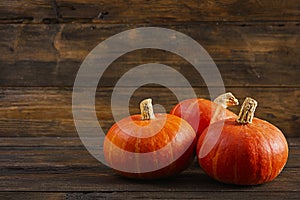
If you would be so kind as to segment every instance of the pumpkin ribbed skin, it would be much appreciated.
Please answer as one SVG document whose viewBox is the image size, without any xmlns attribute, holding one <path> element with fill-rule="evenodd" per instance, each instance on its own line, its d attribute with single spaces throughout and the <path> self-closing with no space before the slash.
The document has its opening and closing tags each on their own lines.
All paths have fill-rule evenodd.
<svg viewBox="0 0 300 200">
<path fill-rule="evenodd" d="M 208 127 L 211 121 L 212 115 L 217 109 L 218 107 L 220 114 L 216 115 L 215 121 L 235 117 L 237 115 L 227 109 L 224 108 L 209 100 L 204 99 L 200 98 L 196 98 L 192 99 L 189 99 L 182 101 L 175 106 L 171 111 L 170 114 L 176 115 L 176 116 L 180 117 L 185 120 L 192 126 L 195 131 L 197 135 L 197 137 L 199 137 L 205 128 Z"/>
<path fill-rule="evenodd" d="M 221 133 L 218 138 L 215 137 L 219 135 L 216 132 L 221 125 L 221 121 L 211 124 L 209 132 L 206 128 L 198 140 L 197 149 L 198 162 L 202 168 L 208 175 L 221 182 L 242 185 L 255 185 L 265 183 L 271 181 L 279 175 L 287 161 L 288 155 L 288 147 L 286 139 L 280 130 L 271 124 L 263 120 L 254 117 L 252 123 L 244 124 L 238 124 L 233 117 L 232 119 L 226 119 Z M 212 150 L 208 153 L 207 150 L 213 146 Z M 207 152 L 207 155 L 203 154 L 203 152 Z"/>
<path fill-rule="evenodd" d="M 141 115 L 134 115 L 123 119 L 111 127 L 106 136 L 104 143 L 104 155 L 107 162 L 118 173 L 129 178 L 150 179 L 155 179 L 167 177 L 175 175 L 186 169 L 194 158 L 194 151 L 196 144 L 196 134 L 190 125 L 184 120 L 176 116 L 167 114 L 155 114 L 155 119 L 147 120 L 141 120 Z M 160 169 L 158 165 L 164 162 L 169 164 Z M 146 172 L 141 172 L 144 168 L 153 169 Z M 140 157 L 147 153 L 152 153 L 145 158 Z M 128 134 L 128 131 L 137 134 L 137 136 Z M 129 154 L 127 156 L 126 152 L 137 153 L 133 155 Z M 125 127 L 126 130 L 122 129 L 119 127 Z"/>
</svg>

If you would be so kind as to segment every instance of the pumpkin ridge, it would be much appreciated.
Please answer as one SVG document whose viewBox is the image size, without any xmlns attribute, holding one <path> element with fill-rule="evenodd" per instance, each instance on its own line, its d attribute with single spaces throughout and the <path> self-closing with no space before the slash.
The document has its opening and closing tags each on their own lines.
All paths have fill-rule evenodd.
<svg viewBox="0 0 300 200">
<path fill-rule="evenodd" d="M 254 122 L 255 126 L 251 127 L 256 131 L 255 137 L 254 135 L 256 144 L 255 147 L 255 156 L 256 162 L 254 166 L 255 166 L 256 177 L 254 181 L 260 184 L 259 182 L 266 182 L 269 180 L 266 178 L 262 180 L 262 176 L 266 173 L 264 171 L 264 167 L 265 167 L 261 161 L 262 160 L 264 159 L 265 152 L 265 148 L 261 148 L 261 140 L 265 138 L 266 140 L 264 130 L 262 129 L 258 126 L 256 126 L 255 120 L 254 118 Z"/>
<path fill-rule="evenodd" d="M 196 106 L 199 112 L 199 116 L 197 116 L 199 121 L 197 124 L 196 122 L 196 127 L 192 129 L 196 132 L 196 136 L 198 132 L 199 124 L 200 120 L 201 116 L 200 110 L 198 105 L 199 101 L 198 99 L 194 99 L 194 100 L 186 109 L 187 112 L 191 112 L 189 111 L 195 108 L 193 107 Z M 190 120 L 189 117 L 189 115 L 185 116 L 186 115 L 182 115 L 183 119 Z M 180 111 L 181 113 L 181 110 Z"/>
<path fill-rule="evenodd" d="M 158 168 L 158 162 L 157 155 L 157 151 L 156 150 L 152 152 L 153 158 L 156 165 L 156 168 Z M 155 149 L 155 145 L 154 138 L 150 138 L 152 139 L 149 141 L 151 141 L 152 149 Z"/>
<path fill-rule="evenodd" d="M 123 130 L 127 130 L 127 126 L 128 127 L 134 123 L 132 120 L 129 121 L 133 123 L 127 123 L 128 118 L 125 119 L 127 119 L 126 121 L 122 121 L 120 125 L 119 127 L 118 125 L 118 132 L 115 132 L 115 135 L 121 135 L 121 137 L 119 138 L 122 143 L 122 146 L 121 144 L 120 146 L 118 142 L 117 145 L 120 149 L 121 145 L 122 147 L 124 142 L 125 143 L 124 148 L 123 146 L 122 150 L 127 151 L 134 152 L 134 150 L 127 147 L 129 144 L 128 139 L 135 140 L 135 142 L 137 138 L 132 136 L 125 131 Z M 133 125 L 136 126 L 136 125 L 137 124 Z M 123 128 L 123 129 L 121 128 L 122 126 Z M 116 142 L 112 143 L 115 144 L 115 143 Z M 118 134 L 119 133 L 121 134 Z"/>
<path fill-rule="evenodd" d="M 213 158 L 212 161 L 212 171 L 213 175 L 216 179 L 220 179 L 219 178 L 217 171 L 217 166 L 219 155 L 219 149 L 221 145 L 222 140 L 223 142 L 223 136 L 220 141 L 217 142 L 217 147 L 215 151 L 216 153 Z"/>
<path fill-rule="evenodd" d="M 170 138 L 169 133 L 166 133 L 167 136 L 170 144 L 170 152 L 171 160 L 175 161 L 174 160 L 174 156 L 172 140 L 176 139 L 174 138 L 176 137 L 172 137 L 172 139 Z M 170 122 L 170 124 L 173 124 L 172 128 L 173 126 L 174 128 L 174 124 L 176 128 L 177 124 L 172 120 Z M 174 165 L 171 165 L 169 167 L 171 171 L 174 167 Z M 177 129 L 176 132 L 177 132 L 181 129 Z M 172 134 L 173 136 L 173 133 Z"/>
<path fill-rule="evenodd" d="M 109 147 L 109 153 L 108 157 L 110 162 L 112 161 L 111 155 L 113 154 L 111 152 L 113 151 L 113 147 L 115 146 L 111 145 Z M 109 141 L 112 143 L 110 144 L 114 144 L 114 140 L 117 135 L 118 134 L 113 134 L 111 137 L 113 138 L 109 138 Z M 115 129 L 116 131 L 116 128 Z M 124 144 L 125 146 L 125 143 Z"/>
<path fill-rule="evenodd" d="M 257 126 L 256 128 L 256 132 L 259 136 L 259 140 L 258 143 L 260 143 L 262 139 L 265 143 L 266 141 L 270 149 L 270 145 L 264 133 L 264 127 L 262 126 Z M 264 174 L 264 169 L 265 165 L 264 167 L 260 161 L 258 166 L 259 170 L 259 173 L 257 179 L 261 179 L 262 174 Z M 260 152 L 255 152 L 259 155 L 266 155 L 265 154 L 266 149 L 264 148 L 260 148 L 258 151 Z M 267 175 L 269 176 L 265 176 L 263 180 L 263 182 L 267 182 L 270 178 L 270 174 Z M 263 156 L 260 156 L 259 159 L 259 160 L 263 160 L 264 159 Z M 256 120 L 256 118 L 254 118 L 254 124 Z M 269 156 L 268 154 L 268 159 L 270 162 Z"/>
<path fill-rule="evenodd" d="M 254 182 L 259 182 L 259 177 L 261 176 L 262 172 L 262 167 L 261 162 L 259 162 L 261 159 L 261 152 L 258 152 L 261 150 L 257 147 L 259 146 L 260 135 L 263 134 L 259 129 L 258 131 L 259 135 L 255 137 L 255 143 L 254 148 L 255 146 L 254 153 L 255 151 L 255 156 L 253 156 L 253 160 L 254 158 L 255 160 L 254 166 L 256 166 L 255 173 L 255 177 Z"/>
<path fill-rule="evenodd" d="M 139 156 L 141 156 L 137 153 L 140 153 L 140 147 L 139 147 L 141 140 L 140 135 L 141 137 L 141 129 L 139 129 L 138 136 L 136 139 L 135 146 L 135 151 L 133 152 L 135 152 L 134 156 L 135 154 L 135 158 L 137 173 L 140 174 L 140 164 L 138 163 L 140 163 L 139 159 L 140 161 Z"/>
<path fill-rule="evenodd" d="M 267 143 L 270 150 L 271 154 L 269 152 L 267 153 L 269 162 L 269 167 L 268 171 L 269 173 L 265 181 L 266 182 L 267 182 L 272 179 L 272 173 L 274 160 L 273 162 L 273 156 L 269 156 L 274 154 L 272 153 L 274 152 L 271 144 L 267 135 L 263 133 L 261 135 L 262 137 Z M 265 153 L 264 155 L 266 155 Z"/>
<path fill-rule="evenodd" d="M 233 182 L 237 183 L 238 182 L 239 182 L 238 166 L 238 162 L 240 155 L 239 155 L 241 151 L 240 150 L 241 141 L 239 140 L 241 139 L 239 135 L 242 134 L 244 126 L 243 128 L 243 126 L 239 126 L 235 128 L 239 129 L 238 133 L 234 135 L 236 136 L 234 137 L 237 137 L 239 141 L 237 143 L 238 147 L 237 145 L 237 150 L 235 152 L 235 156 L 234 169 L 234 173 Z M 236 138 L 235 139 L 236 141 Z"/>
</svg>

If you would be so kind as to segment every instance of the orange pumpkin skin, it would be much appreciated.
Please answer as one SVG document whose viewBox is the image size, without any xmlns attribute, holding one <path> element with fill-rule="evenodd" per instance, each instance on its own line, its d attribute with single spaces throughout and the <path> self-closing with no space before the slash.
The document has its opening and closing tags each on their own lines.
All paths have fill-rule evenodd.
<svg viewBox="0 0 300 200">
<path fill-rule="evenodd" d="M 199 137 L 205 128 L 208 127 L 211 121 L 213 113 L 217 110 L 218 107 L 220 114 L 216 115 L 215 121 L 221 120 L 223 119 L 232 118 L 236 117 L 236 114 L 228 110 L 209 100 L 204 99 L 200 98 L 195 98 L 193 99 L 189 99 L 182 101 L 175 106 L 171 111 L 170 114 L 172 114 L 182 118 L 188 122 L 193 128 L 195 131 L 197 135 L 197 137 Z"/>
<path fill-rule="evenodd" d="M 126 177 L 138 179 L 156 179 L 168 177 L 175 175 L 187 168 L 194 159 L 194 150 L 196 146 L 196 134 L 190 125 L 184 120 L 176 116 L 168 114 L 155 114 L 156 119 L 150 120 L 141 120 L 141 115 L 134 115 L 123 119 L 111 127 L 106 136 L 104 142 L 104 156 L 109 166 L 111 166 L 117 173 Z M 170 164 L 162 168 L 153 171 L 132 173 L 127 171 L 117 170 L 121 166 L 127 166 L 134 171 L 138 171 L 141 165 L 153 166 L 154 169 L 158 162 L 162 162 L 163 161 L 169 161 Z M 159 131 L 153 136 L 144 138 L 136 137 L 128 134 L 119 127 L 125 126 L 130 130 L 134 131 L 142 127 L 142 134 L 146 135 L 152 132 L 159 124 L 164 122 L 164 119 L 166 119 L 165 123 L 160 131 Z M 145 163 L 139 163 L 140 161 L 139 157 L 124 156 L 119 148 L 125 151 L 143 154 L 144 153 L 154 152 L 152 156 L 146 159 Z M 158 151 L 170 143 L 172 140 L 172 145 L 163 152 Z M 173 156 L 180 154 L 180 156 L 174 161 Z M 135 122 L 131 123 L 131 118 Z"/>
<path fill-rule="evenodd" d="M 253 185 L 262 184 L 271 181 L 279 175 L 287 161 L 288 155 L 288 144 L 282 132 L 276 127 L 266 121 L 254 118 L 252 123 L 242 125 L 237 123 L 234 118 L 225 120 L 224 126 L 218 139 L 214 146 L 213 137 L 217 135 L 215 132 L 221 125 L 221 121 L 211 124 L 209 133 L 207 128 L 200 137 L 197 144 L 197 151 L 198 161 L 203 170 L 211 177 L 221 182 L 242 185 Z M 208 148 L 213 145 L 212 150 L 206 155 L 200 155 Z"/>
</svg>

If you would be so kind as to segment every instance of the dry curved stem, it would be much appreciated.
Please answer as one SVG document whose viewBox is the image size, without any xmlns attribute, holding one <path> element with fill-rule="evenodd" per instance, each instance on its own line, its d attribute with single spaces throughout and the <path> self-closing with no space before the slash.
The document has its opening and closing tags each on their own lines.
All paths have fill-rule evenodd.
<svg viewBox="0 0 300 200">
<path fill-rule="evenodd" d="M 221 107 L 226 109 L 226 108 L 230 106 L 239 105 L 239 101 L 236 98 L 231 92 L 227 92 L 227 93 L 221 95 L 217 97 L 214 101 L 214 103 L 218 104 L 218 105 L 211 119 L 211 123 L 213 123 L 218 119 L 218 115 L 220 115 L 221 109 Z"/>
<path fill-rule="evenodd" d="M 236 98 L 231 92 L 227 92 L 227 93 L 221 95 L 217 97 L 214 101 L 214 103 L 215 103 L 223 107 L 224 108 L 226 108 L 230 106 L 239 105 L 239 102 L 237 98 L 236 100 Z"/>
</svg>

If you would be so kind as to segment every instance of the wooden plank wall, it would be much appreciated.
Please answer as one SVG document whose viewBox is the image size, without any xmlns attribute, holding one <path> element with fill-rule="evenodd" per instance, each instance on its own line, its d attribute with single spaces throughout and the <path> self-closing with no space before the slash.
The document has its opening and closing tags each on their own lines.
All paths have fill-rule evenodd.
<svg viewBox="0 0 300 200">
<path fill-rule="evenodd" d="M 215 61 L 222 75 L 227 91 L 232 91 L 242 101 L 247 95 L 259 100 L 257 116 L 272 122 L 282 130 L 288 139 L 292 155 L 283 176 L 273 184 L 258 188 L 242 188 L 243 193 L 260 197 L 271 195 L 268 191 L 280 192 L 286 186 L 290 192 L 298 190 L 299 177 L 295 176 L 299 167 L 300 93 L 300 5 L 298 0 L 250 0 L 242 1 L 234 0 L 214 1 L 206 0 L 202 1 L 190 0 L 181 1 L 137 0 L 133 1 L 117 0 L 1 0 L 0 5 L 0 107 L 1 169 L 2 173 L 0 187 L 3 191 L 108 191 L 112 192 L 117 190 L 126 193 L 112 193 L 117 197 L 124 195 L 131 197 L 145 197 L 146 192 L 161 190 L 157 193 L 151 193 L 153 198 L 158 197 L 163 192 L 169 191 L 164 182 L 151 184 L 146 191 L 141 184 L 121 179 L 104 175 L 109 169 L 101 165 L 88 154 L 78 138 L 72 116 L 72 87 L 80 65 L 89 52 L 98 44 L 113 35 L 132 28 L 153 26 L 174 29 L 190 36 L 202 45 Z M 198 96 L 208 98 L 208 92 L 204 81 L 191 65 L 177 55 L 159 50 L 144 49 L 129 53 L 117 59 L 108 69 L 100 81 L 96 96 L 96 109 L 100 123 L 106 131 L 114 123 L 110 108 L 110 98 L 114 85 L 124 73 L 138 65 L 153 62 L 157 62 L 171 66 L 185 76 L 190 82 Z M 224 185 L 216 185 L 201 172 L 195 179 L 205 179 L 207 184 L 194 182 L 187 184 L 194 176 L 192 168 L 182 177 L 177 180 L 177 186 L 172 187 L 174 191 L 187 191 L 178 196 L 178 193 L 165 193 L 171 198 L 195 197 L 202 198 L 204 193 L 214 187 L 215 197 L 238 197 L 235 186 L 229 189 L 232 193 L 224 194 Z M 130 113 L 137 113 L 138 102 L 151 94 L 155 102 L 164 106 L 168 112 L 178 101 L 167 88 L 150 85 L 146 85 L 135 92 L 130 102 Z M 55 198 L 63 196 L 80 198 L 86 194 L 92 198 L 107 197 L 109 193 L 99 193 L 83 194 L 79 192 L 70 194 L 60 193 L 42 193 L 43 197 Z M 143 190 L 143 193 L 136 193 L 132 196 L 133 188 Z M 271 193 L 275 197 L 284 197 L 285 193 Z M 100 186 L 99 179 L 111 184 Z M 42 194 L 36 193 L 28 194 L 34 198 Z M 12 195 L 19 199 L 23 194 L 19 193 Z M 288 177 L 294 177 L 292 183 Z M 297 193 L 289 193 L 297 197 Z M 238 108 L 232 108 L 236 113 Z M 199 193 L 189 193 L 193 190 Z"/>
<path fill-rule="evenodd" d="M 201 44 L 205 48 L 215 61 L 221 73 L 227 90 L 233 91 L 241 101 L 246 96 L 251 96 L 258 99 L 260 103 L 257 116 L 273 122 L 281 128 L 287 136 L 299 136 L 298 130 L 300 120 L 299 116 L 300 56 L 300 5 L 295 1 L 221 1 L 186 1 L 182 2 L 164 1 L 119 1 L 106 3 L 106 1 L 46 0 L 30 1 L 1 1 L 0 6 L 0 69 L 0 101 L 1 109 L 5 114 L 1 116 L 1 123 L 10 124 L 15 124 L 15 129 L 22 128 L 24 124 L 19 118 L 28 120 L 37 118 L 42 121 L 37 111 L 53 103 L 52 94 L 62 95 L 66 103 L 57 102 L 56 109 L 67 113 L 71 112 L 71 90 L 78 70 L 86 55 L 100 42 L 117 33 L 131 28 L 147 26 L 156 26 L 174 29 L 190 36 Z M 127 71 L 138 65 L 151 62 L 158 62 L 169 65 L 176 69 L 187 78 L 198 93 L 198 97 L 207 97 L 206 86 L 202 79 L 192 66 L 183 59 L 171 53 L 158 50 L 139 50 L 127 54 L 116 60 L 107 70 L 101 80 L 100 84 L 110 90 L 121 76 Z M 44 116 L 52 119 L 61 124 L 64 119 L 58 114 L 53 114 L 54 110 L 49 109 Z M 169 110 L 177 102 L 165 100 L 161 103 Z M 135 99 L 140 99 L 148 95 L 144 89 Z M 45 102 L 35 101 L 31 95 L 45 100 Z M 73 117 L 69 114 L 66 119 L 71 122 Z M 7 136 L 7 131 L 3 130 L 0 134 Z M 22 104 L 17 110 L 15 104 Z M 32 110 L 30 117 L 25 114 Z M 9 99 L 19 101 L 13 103 Z M 22 123 L 19 127 L 14 123 Z M 28 98 L 23 99 L 25 93 Z M 137 105 L 137 101 L 131 102 Z M 103 92 L 100 87 L 99 92 Z"/>
</svg>

